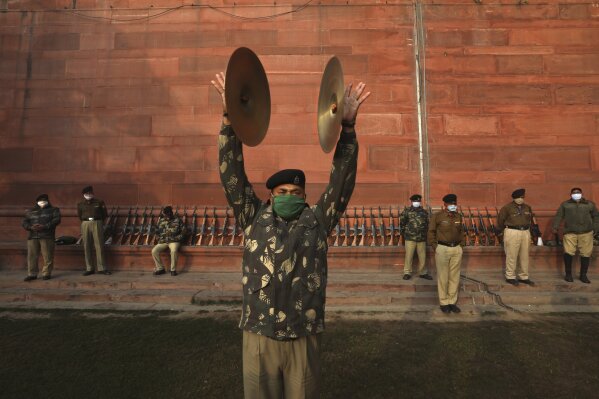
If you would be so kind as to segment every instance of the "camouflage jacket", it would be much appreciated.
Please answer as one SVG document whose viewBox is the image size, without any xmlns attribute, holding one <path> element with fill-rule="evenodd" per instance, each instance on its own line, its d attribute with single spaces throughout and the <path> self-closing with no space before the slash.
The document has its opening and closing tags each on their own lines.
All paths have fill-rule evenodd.
<svg viewBox="0 0 599 399">
<path fill-rule="evenodd" d="M 355 132 L 342 134 L 335 150 L 329 183 L 315 206 L 306 206 L 297 220 L 286 222 L 274 214 L 270 202 L 262 202 L 255 193 L 245 174 L 242 146 L 230 126 L 223 126 L 219 138 L 219 159 L 221 179 L 229 205 L 233 208 L 237 222 L 244 231 L 245 243 L 242 263 L 243 305 L 239 328 L 278 340 L 288 340 L 324 331 L 325 294 L 327 279 L 327 236 L 334 228 L 345 209 L 353 191 L 356 177 L 358 147 Z"/>
<path fill-rule="evenodd" d="M 406 208 L 405 208 L 400 216 L 400 230 L 405 239 L 411 241 L 422 242 L 426 241 L 427 237 L 429 217 L 427 211 L 421 207 L 416 208 L 411 206 Z"/>
<path fill-rule="evenodd" d="M 185 227 L 182 221 L 178 216 L 174 216 L 171 220 L 163 217 L 160 217 L 157 225 L 159 238 L 157 243 L 166 243 L 181 242 L 184 236 L 185 232 Z"/>
<path fill-rule="evenodd" d="M 28 239 L 54 239 L 56 226 L 61 223 L 61 217 L 59 209 L 48 204 L 44 209 L 36 205 L 31 209 L 27 211 L 22 223 L 23 228 L 29 231 Z M 40 224 L 44 226 L 43 230 L 37 231 L 32 230 L 32 226 L 36 224 Z"/>
</svg>

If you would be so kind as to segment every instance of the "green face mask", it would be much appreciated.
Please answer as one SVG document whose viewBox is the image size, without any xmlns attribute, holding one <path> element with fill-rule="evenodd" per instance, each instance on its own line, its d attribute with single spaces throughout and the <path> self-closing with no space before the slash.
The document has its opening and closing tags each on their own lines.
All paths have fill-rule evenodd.
<svg viewBox="0 0 599 399">
<path fill-rule="evenodd" d="M 273 209 L 276 214 L 282 218 L 286 220 L 290 220 L 295 218 L 300 215 L 303 210 L 305 206 L 305 199 L 294 195 L 279 195 L 273 197 Z"/>
</svg>

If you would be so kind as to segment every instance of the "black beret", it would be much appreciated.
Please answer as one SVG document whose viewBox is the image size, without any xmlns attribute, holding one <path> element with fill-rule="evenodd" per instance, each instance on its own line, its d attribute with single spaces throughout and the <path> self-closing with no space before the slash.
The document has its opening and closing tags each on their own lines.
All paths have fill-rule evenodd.
<svg viewBox="0 0 599 399">
<path fill-rule="evenodd" d="M 43 194 L 39 195 L 36 199 L 36 202 L 44 200 L 47 201 L 49 201 L 49 198 L 47 194 Z"/>
<path fill-rule="evenodd" d="M 412 201 L 421 201 L 422 196 L 419 194 L 415 194 L 410 197 L 411 202 Z"/>
<path fill-rule="evenodd" d="M 173 215 L 173 211 L 171 206 L 166 206 L 165 208 L 164 206 L 163 212 L 164 214 L 169 215 Z"/>
<path fill-rule="evenodd" d="M 580 191 L 582 194 L 582 189 L 577 187 L 575 187 L 571 189 L 571 193 L 574 193 L 574 191 Z"/>
<path fill-rule="evenodd" d="M 525 189 L 521 188 L 514 191 L 513 191 L 511 195 L 514 199 L 523 197 L 525 194 Z"/>
<path fill-rule="evenodd" d="M 299 186 L 305 189 L 305 175 L 303 171 L 298 169 L 286 169 L 278 172 L 269 177 L 266 183 L 266 187 L 271 190 L 280 185 L 287 184 L 291 184 Z"/>
<path fill-rule="evenodd" d="M 444 203 L 448 203 L 457 202 L 457 196 L 454 194 L 448 194 L 444 196 L 442 200 L 443 200 Z"/>
<path fill-rule="evenodd" d="M 91 186 L 87 186 L 83 188 L 82 193 L 83 194 L 89 193 L 93 193 L 93 187 Z"/>
</svg>

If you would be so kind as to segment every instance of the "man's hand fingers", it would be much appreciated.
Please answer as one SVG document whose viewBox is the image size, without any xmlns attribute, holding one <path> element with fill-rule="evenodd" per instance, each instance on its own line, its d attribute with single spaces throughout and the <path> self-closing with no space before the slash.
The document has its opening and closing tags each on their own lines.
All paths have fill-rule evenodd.
<svg viewBox="0 0 599 399">
<path fill-rule="evenodd" d="M 361 104 L 363 102 L 370 96 L 371 92 L 367 92 L 367 93 L 363 95 L 363 96 L 358 99 L 358 103 Z"/>
<path fill-rule="evenodd" d="M 216 75 L 218 80 L 224 90 L 225 84 L 225 77 L 224 72 L 221 72 Z"/>
<path fill-rule="evenodd" d="M 350 96 L 351 91 L 352 87 L 352 83 L 351 83 L 347 85 L 345 91 L 344 97 L 347 98 Z"/>
</svg>

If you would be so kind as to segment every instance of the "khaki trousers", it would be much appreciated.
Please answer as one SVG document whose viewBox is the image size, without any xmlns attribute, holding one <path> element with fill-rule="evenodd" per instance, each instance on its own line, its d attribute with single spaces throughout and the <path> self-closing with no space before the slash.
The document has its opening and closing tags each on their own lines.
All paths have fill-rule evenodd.
<svg viewBox="0 0 599 399">
<path fill-rule="evenodd" d="M 162 243 L 155 245 L 152 251 L 152 256 L 155 263 L 155 270 L 164 270 L 164 266 L 162 262 L 159 254 L 167 249 L 170 249 L 171 262 L 171 266 L 170 270 L 175 272 L 177 263 L 178 255 L 178 251 L 180 246 L 180 242 L 174 242 L 170 243 Z"/>
<path fill-rule="evenodd" d="M 518 230 L 506 228 L 504 230 L 504 238 L 503 243 L 506 256 L 506 260 L 505 279 L 515 279 L 517 278 L 523 280 L 529 279 L 529 249 L 531 241 L 530 230 Z"/>
<path fill-rule="evenodd" d="M 38 260 L 40 252 L 41 251 L 44 263 L 42 271 L 42 276 L 50 276 L 53 269 L 53 263 L 55 243 L 53 239 L 29 239 L 27 242 L 28 256 L 27 254 L 28 276 L 37 276 L 39 271 L 38 264 Z"/>
<path fill-rule="evenodd" d="M 93 221 L 82 221 L 81 228 L 82 239 L 84 248 L 86 268 L 87 271 L 93 271 L 94 269 L 92 259 L 92 242 L 96 253 L 97 271 L 104 271 L 105 269 L 104 263 L 103 238 L 103 221 L 99 220 Z"/>
<path fill-rule="evenodd" d="M 245 399 L 311 399 L 319 397 L 320 369 L 320 352 L 321 334 L 311 335 L 288 341 L 280 341 L 243 330 L 243 367 L 244 395 Z"/>
<path fill-rule="evenodd" d="M 589 257 L 592 255 L 593 247 L 593 232 L 589 232 L 581 234 L 571 233 L 564 234 L 563 239 L 564 252 L 568 254 L 573 256 L 576 254 L 576 250 L 578 249 L 581 257 Z"/>
<path fill-rule="evenodd" d="M 427 268 L 425 272 L 426 262 L 426 242 L 418 242 L 409 240 L 405 240 L 405 255 L 404 274 L 412 274 L 412 264 L 414 256 L 414 252 L 418 252 L 417 253 L 419 264 L 418 273 L 419 275 L 426 274 L 430 274 Z"/>
<path fill-rule="evenodd" d="M 437 271 L 437 279 L 438 291 L 440 306 L 448 305 L 457 303 L 460 277 L 460 272 L 462 256 L 462 246 L 450 247 L 438 244 L 435 253 L 435 260 Z"/>
</svg>

